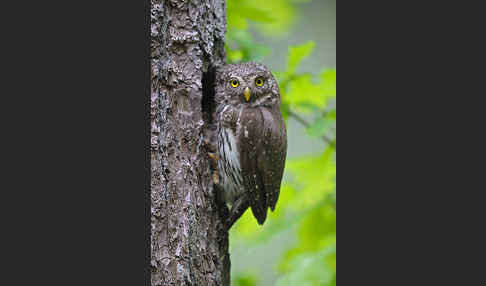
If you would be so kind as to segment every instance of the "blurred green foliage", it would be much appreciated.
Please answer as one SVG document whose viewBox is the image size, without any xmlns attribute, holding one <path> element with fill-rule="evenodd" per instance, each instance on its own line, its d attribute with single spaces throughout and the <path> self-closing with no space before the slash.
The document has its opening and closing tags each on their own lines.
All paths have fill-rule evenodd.
<svg viewBox="0 0 486 286">
<path fill-rule="evenodd" d="M 312 41 L 288 48 L 287 65 L 286 70 L 273 72 L 279 82 L 282 98 L 281 108 L 285 119 L 293 118 L 305 126 L 309 138 L 320 138 L 328 144 L 319 154 L 300 158 L 287 158 L 285 176 L 276 210 L 270 214 L 264 226 L 258 226 L 249 209 L 230 231 L 231 248 L 241 246 L 249 248 L 259 246 L 271 247 L 270 240 L 290 229 L 295 229 L 297 240 L 283 254 L 275 270 L 278 274 L 276 285 L 336 285 L 336 247 L 335 134 L 336 110 L 335 106 L 336 88 L 336 69 L 324 69 L 319 74 L 299 73 L 299 64 L 313 53 L 315 45 Z M 295 3 L 305 1 L 291 0 L 227 0 L 227 24 L 226 47 L 228 62 L 260 61 L 271 52 L 269 48 L 255 42 L 249 28 L 267 37 L 278 37 L 286 33 L 298 17 L 298 10 Z M 248 286 L 261 285 L 258 275 L 249 270 L 244 272 L 232 272 L 232 286 Z M 233 260 L 239 258 L 232 256 Z"/>
<path fill-rule="evenodd" d="M 256 274 L 249 272 L 245 272 L 241 273 L 238 273 L 232 276 L 232 285 L 245 286 L 251 286 L 258 285 L 258 279 Z"/>
</svg>

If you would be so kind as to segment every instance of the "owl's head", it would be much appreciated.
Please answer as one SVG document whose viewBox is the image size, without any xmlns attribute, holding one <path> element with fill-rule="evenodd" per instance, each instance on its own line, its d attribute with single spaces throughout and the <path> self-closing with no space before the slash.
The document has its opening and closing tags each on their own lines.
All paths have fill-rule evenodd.
<svg viewBox="0 0 486 286">
<path fill-rule="evenodd" d="M 253 106 L 280 104 L 280 95 L 278 84 L 276 80 L 268 68 L 260 63 L 248 62 L 246 63 L 225 65 L 218 71 L 216 79 L 216 93 L 220 101 L 224 101 L 234 105 L 241 104 L 247 104 Z"/>
</svg>

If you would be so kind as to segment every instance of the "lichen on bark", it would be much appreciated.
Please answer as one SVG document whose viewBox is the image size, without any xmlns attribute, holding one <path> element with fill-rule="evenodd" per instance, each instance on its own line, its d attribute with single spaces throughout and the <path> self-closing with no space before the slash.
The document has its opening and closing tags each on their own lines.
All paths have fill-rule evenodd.
<svg viewBox="0 0 486 286">
<path fill-rule="evenodd" d="M 151 285 L 229 285 L 229 271 L 228 234 L 223 227 L 211 178 L 209 163 L 202 139 L 207 126 L 207 116 L 203 116 L 202 99 L 202 76 L 209 69 L 220 67 L 225 61 L 224 38 L 226 21 L 225 0 L 165 0 L 159 1 L 151 0 L 151 176 Z"/>
</svg>

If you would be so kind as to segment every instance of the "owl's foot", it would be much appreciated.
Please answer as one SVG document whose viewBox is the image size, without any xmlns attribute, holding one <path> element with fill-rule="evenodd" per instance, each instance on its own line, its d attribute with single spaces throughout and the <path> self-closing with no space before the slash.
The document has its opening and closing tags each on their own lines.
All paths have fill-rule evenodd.
<svg viewBox="0 0 486 286">
<path fill-rule="evenodd" d="M 210 160 L 210 164 L 212 172 L 212 177 L 214 184 L 219 184 L 219 180 L 218 169 L 218 161 L 219 159 L 217 154 L 215 153 L 208 152 L 208 153 Z"/>
<path fill-rule="evenodd" d="M 214 184 L 218 185 L 219 183 L 219 176 L 217 172 L 218 171 L 214 171 L 212 175 L 212 179 Z"/>
<path fill-rule="evenodd" d="M 215 153 L 213 153 L 209 152 L 209 156 L 213 161 L 217 163 L 218 161 L 218 155 Z"/>
<path fill-rule="evenodd" d="M 203 140 L 202 140 L 204 144 L 209 151 L 209 152 L 214 153 L 218 150 L 217 149 L 215 145 L 216 144 L 214 144 L 206 137 L 207 138 L 203 138 Z"/>
<path fill-rule="evenodd" d="M 214 183 L 215 184 L 219 184 L 219 176 L 217 171 L 218 169 L 218 162 L 219 158 L 217 153 L 217 149 L 215 145 L 211 140 L 209 140 L 207 136 L 203 138 L 203 142 L 206 147 L 210 161 L 210 167 L 212 171 L 212 179 Z"/>
</svg>

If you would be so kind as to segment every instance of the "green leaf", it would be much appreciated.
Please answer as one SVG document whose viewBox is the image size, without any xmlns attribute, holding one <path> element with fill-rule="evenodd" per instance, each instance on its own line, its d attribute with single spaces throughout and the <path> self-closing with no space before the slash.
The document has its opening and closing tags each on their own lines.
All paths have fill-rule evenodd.
<svg viewBox="0 0 486 286">
<path fill-rule="evenodd" d="M 336 250 L 335 246 L 336 240 L 336 214 L 335 209 L 328 201 L 324 200 L 320 205 L 315 207 L 313 211 L 308 214 L 298 230 L 299 243 L 295 247 L 287 252 L 284 256 L 279 267 L 280 272 L 285 273 L 288 278 L 282 280 L 290 279 L 294 284 L 296 278 L 301 284 L 310 280 L 314 283 L 320 280 L 319 284 L 311 284 L 314 285 L 328 285 L 332 282 L 336 267 L 335 256 Z M 314 269 L 308 267 L 300 268 L 304 259 L 311 260 L 313 266 L 319 265 L 320 270 L 326 273 L 314 272 Z"/>
<path fill-rule="evenodd" d="M 289 29 L 294 23 L 297 17 L 296 8 L 295 10 L 294 0 L 267 0 L 263 1 L 259 0 L 227 0 L 227 16 L 229 21 L 234 14 L 238 14 L 242 19 L 253 21 L 256 25 L 256 31 L 266 35 L 266 36 L 277 37 L 288 33 Z"/>
<path fill-rule="evenodd" d="M 315 46 L 315 42 L 311 41 L 304 44 L 296 46 L 291 46 L 289 47 L 288 58 L 288 67 L 287 72 L 292 73 L 294 73 L 297 66 L 304 58 L 308 57 L 313 50 Z"/>
<path fill-rule="evenodd" d="M 288 33 L 289 29 L 296 19 L 296 13 L 293 1 L 295 0 L 268 0 L 264 1 L 256 0 L 227 0 L 226 4 L 228 32 L 233 29 L 246 30 L 248 27 L 248 22 L 250 21 L 254 23 L 256 27 L 256 31 L 267 36 L 277 37 Z"/>
<path fill-rule="evenodd" d="M 227 50 L 228 60 L 230 63 L 252 61 L 260 61 L 262 58 L 270 53 L 270 49 L 264 45 L 256 44 L 253 39 L 253 38 L 249 32 L 240 30 L 234 30 L 227 33 Z"/>
<path fill-rule="evenodd" d="M 263 23 L 270 23 L 276 20 L 274 18 L 269 15 L 271 14 L 266 11 L 261 9 L 248 4 L 249 3 L 241 3 L 239 8 L 238 11 L 240 11 L 240 15 L 245 18 L 248 19 L 258 22 Z"/>
<path fill-rule="evenodd" d="M 248 272 L 244 272 L 246 273 L 239 273 L 235 275 L 232 275 L 232 281 L 231 285 L 240 286 L 254 286 L 258 285 L 258 280 L 256 275 Z"/>
<path fill-rule="evenodd" d="M 277 286 L 309 285 L 333 285 L 335 282 L 335 267 L 333 267 L 332 262 L 335 258 L 335 243 L 325 247 L 321 250 L 317 252 L 310 252 L 304 253 L 294 258 L 290 263 L 289 271 L 286 272 L 276 283 Z"/>
<path fill-rule="evenodd" d="M 336 170 L 334 160 L 332 156 L 333 152 L 332 149 L 328 149 L 319 156 L 308 156 L 301 158 L 287 160 L 285 169 L 291 176 L 288 182 L 299 192 L 295 199 L 290 207 L 297 209 L 302 209 L 314 206 L 318 203 L 335 189 L 335 178 Z"/>
<path fill-rule="evenodd" d="M 336 69 L 330 69 L 322 71 L 320 78 L 321 76 L 321 82 L 319 86 L 323 91 L 323 92 L 329 96 L 335 97 L 336 95 Z"/>
<path fill-rule="evenodd" d="M 313 81 L 313 76 L 310 74 L 293 75 L 277 73 L 282 80 L 280 81 L 281 85 L 282 102 L 286 104 L 293 110 L 304 113 L 310 114 L 326 107 L 330 99 L 336 98 L 336 71 L 335 70 L 324 70 L 320 75 L 317 82 Z"/>
<path fill-rule="evenodd" d="M 335 122 L 336 118 L 336 109 L 332 109 L 327 115 L 327 116 L 330 120 L 334 120 Z"/>
<path fill-rule="evenodd" d="M 246 19 L 240 15 L 240 14 L 235 11 L 228 10 L 227 13 L 227 22 L 228 30 L 230 31 L 234 29 L 245 30 L 247 29 L 248 25 Z"/>
<path fill-rule="evenodd" d="M 321 108 L 325 107 L 329 96 L 322 88 L 319 84 L 312 83 L 312 76 L 308 74 L 298 76 L 294 77 L 288 84 L 287 91 L 282 97 L 285 103 L 289 104 L 292 109 L 301 112 L 306 113 L 310 113 L 316 110 L 316 108 Z"/>
<path fill-rule="evenodd" d="M 227 59 L 228 63 L 236 63 L 242 61 L 244 57 L 244 52 L 241 50 L 232 50 L 226 42 L 225 44 L 225 48 L 227 56 Z"/>
</svg>

